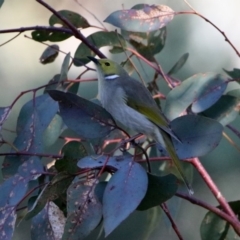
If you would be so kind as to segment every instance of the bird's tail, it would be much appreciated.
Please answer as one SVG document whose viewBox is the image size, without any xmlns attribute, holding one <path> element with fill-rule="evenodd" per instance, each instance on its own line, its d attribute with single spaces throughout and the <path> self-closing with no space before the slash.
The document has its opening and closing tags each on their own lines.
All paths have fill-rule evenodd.
<svg viewBox="0 0 240 240">
<path fill-rule="evenodd" d="M 193 195 L 194 192 L 184 173 L 179 157 L 177 155 L 173 145 L 172 140 L 168 133 L 165 132 L 161 130 L 161 134 L 164 142 L 165 143 L 165 147 L 174 164 L 180 175 L 183 181 L 188 189 L 189 193 L 189 195 Z"/>
</svg>

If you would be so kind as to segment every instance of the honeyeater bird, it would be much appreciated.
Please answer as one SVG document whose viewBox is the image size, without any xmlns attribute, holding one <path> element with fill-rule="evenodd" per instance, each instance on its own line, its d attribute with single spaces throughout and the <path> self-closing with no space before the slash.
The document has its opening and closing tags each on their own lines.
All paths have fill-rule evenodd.
<svg viewBox="0 0 240 240">
<path fill-rule="evenodd" d="M 175 166 L 188 189 L 191 195 L 193 192 L 189 184 L 181 166 L 180 161 L 176 153 L 173 145 L 172 138 L 180 141 L 171 129 L 168 121 L 154 100 L 151 94 L 145 86 L 134 78 L 130 77 L 126 71 L 120 65 L 113 61 L 108 59 L 97 59 L 93 57 L 88 58 L 95 63 L 98 75 L 98 92 L 100 101 L 103 107 L 112 115 L 114 119 L 118 121 L 130 129 L 143 134 L 153 139 L 160 144 L 166 150 L 173 161 Z"/>
</svg>

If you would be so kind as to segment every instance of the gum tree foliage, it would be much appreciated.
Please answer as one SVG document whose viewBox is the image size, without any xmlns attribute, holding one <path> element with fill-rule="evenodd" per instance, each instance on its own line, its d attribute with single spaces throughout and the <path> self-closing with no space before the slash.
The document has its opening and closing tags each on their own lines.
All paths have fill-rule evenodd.
<svg viewBox="0 0 240 240">
<path fill-rule="evenodd" d="M 55 60 L 60 50 L 57 43 L 73 37 L 81 40 L 73 56 L 67 53 L 60 71 L 55 74 L 48 84 L 25 92 L 34 92 L 32 99 L 23 105 L 19 114 L 16 127 L 16 139 L 11 143 L 7 143 L 2 137 L 2 144 L 10 144 L 11 150 L 4 154 L 4 160 L 2 166 L 4 181 L 0 187 L 0 230 L 0 240 L 11 239 L 17 224 L 21 221 L 31 221 L 31 238 L 35 239 L 83 239 L 101 224 L 106 237 L 135 211 L 144 211 L 154 207 L 161 208 L 167 215 L 179 239 L 183 239 L 171 213 L 171 205 L 167 208 L 167 201 L 175 195 L 209 210 L 203 220 L 200 229 L 201 239 L 239 239 L 240 223 L 235 215 L 240 211 L 240 201 L 228 203 L 223 196 L 218 197 L 219 206 L 213 206 L 182 192 L 186 191 L 171 165 L 171 161 L 165 153 L 157 151 L 155 145 L 148 139 L 139 142 L 130 137 L 131 131 L 118 125 L 109 113 L 102 107 L 97 99 L 85 99 L 77 94 L 85 73 L 92 70 L 88 66 L 90 56 L 104 57 L 100 47 L 109 46 L 112 54 L 127 53 L 120 64 L 131 74 L 135 69 L 133 62 L 137 59 L 156 72 L 147 86 L 153 95 L 162 96 L 158 87 L 163 81 L 167 81 L 169 88 L 165 101 L 164 113 L 169 120 L 172 128 L 182 142 L 175 144 L 176 151 L 184 163 L 183 165 L 190 178 L 193 170 L 199 172 L 216 198 L 219 192 L 211 178 L 201 164 L 198 157 L 205 156 L 219 145 L 224 128 L 234 121 L 239 112 L 239 91 L 235 90 L 227 92 L 226 88 L 230 82 L 239 80 L 240 70 L 226 71 L 225 75 L 215 72 L 205 72 L 197 73 L 187 79 L 178 79 L 174 76 L 184 65 L 188 58 L 188 53 L 183 53 L 169 72 L 164 73 L 154 57 L 163 50 L 167 37 L 167 24 L 175 19 L 176 12 L 167 6 L 139 4 L 129 9 L 114 11 L 104 21 L 116 27 L 116 32 L 105 29 L 92 33 L 89 37 L 82 36 L 81 29 L 91 27 L 91 23 L 78 13 L 67 10 L 56 11 L 44 2 L 37 1 L 51 12 L 48 26 L 37 26 L 30 29 L 32 37 L 35 41 L 50 43 L 40 58 L 41 64 L 49 64 Z M 7 120 L 15 103 L 21 97 L 21 93 L 10 106 L 0 106 L 0 122 L 1 128 Z M 68 73 L 73 65 L 82 68 L 76 81 L 68 81 Z M 60 154 L 46 153 L 46 148 L 63 140 L 66 142 L 59 149 Z M 45 157 L 54 162 L 50 168 L 43 164 Z M 146 231 L 152 232 L 150 222 L 146 227 Z M 156 97 L 156 102 L 161 107 L 160 98 Z M 43 95 L 35 94 L 44 88 Z M 151 167 L 153 160 L 155 165 L 154 172 Z M 157 225 L 164 223 L 160 218 Z M 62 25 L 55 28 L 55 24 Z M 19 32 L 25 31 L 23 27 Z"/>
</svg>

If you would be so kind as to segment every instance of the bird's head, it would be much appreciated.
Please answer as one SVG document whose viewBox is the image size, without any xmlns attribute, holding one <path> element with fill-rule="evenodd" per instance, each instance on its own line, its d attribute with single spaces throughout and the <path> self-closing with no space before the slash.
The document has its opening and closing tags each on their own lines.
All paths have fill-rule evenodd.
<svg viewBox="0 0 240 240">
<path fill-rule="evenodd" d="M 111 60 L 107 59 L 97 59 L 93 57 L 87 57 L 95 63 L 99 76 L 99 77 L 104 79 L 105 80 L 110 80 L 119 79 L 119 77 L 123 77 L 127 75 L 126 71 L 117 63 Z"/>
</svg>

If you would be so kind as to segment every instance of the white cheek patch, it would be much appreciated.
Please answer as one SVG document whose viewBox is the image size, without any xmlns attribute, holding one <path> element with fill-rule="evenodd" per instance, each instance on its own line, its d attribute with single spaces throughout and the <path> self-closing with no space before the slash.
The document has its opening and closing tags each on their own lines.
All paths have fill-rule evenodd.
<svg viewBox="0 0 240 240">
<path fill-rule="evenodd" d="M 115 79 L 119 77 L 119 75 L 115 75 L 117 74 L 113 75 L 105 76 L 105 80 L 111 80 Z"/>
</svg>

